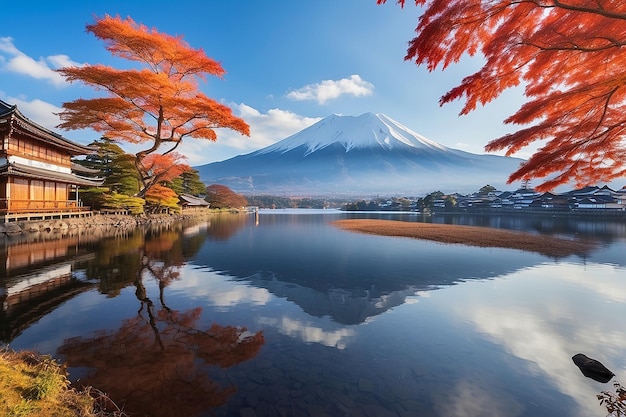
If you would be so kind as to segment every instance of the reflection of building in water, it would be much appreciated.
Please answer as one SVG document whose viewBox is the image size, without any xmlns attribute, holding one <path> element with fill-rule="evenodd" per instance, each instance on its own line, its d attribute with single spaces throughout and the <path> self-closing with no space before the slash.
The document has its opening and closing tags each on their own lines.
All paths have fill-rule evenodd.
<svg viewBox="0 0 626 417">
<path fill-rule="evenodd" d="M 93 285 L 76 278 L 73 273 L 73 266 L 75 262 L 95 258 L 94 254 L 78 255 L 77 239 L 64 239 L 57 240 L 22 243 L 6 247 L 4 261 L 0 266 L 3 273 L 0 277 L 0 299 L 2 307 L 0 313 L 0 341 L 8 343 L 30 326 L 68 299 Z"/>
<path fill-rule="evenodd" d="M 4 264 L 0 264 L 0 270 L 4 270 L 4 276 L 8 277 L 12 274 L 20 274 L 22 269 L 25 271 L 36 265 L 40 265 L 56 261 L 76 254 L 78 250 L 79 239 L 77 236 L 70 238 L 31 242 L 27 241 L 9 245 L 5 248 L 6 252 L 6 256 L 4 259 Z"/>
<path fill-rule="evenodd" d="M 183 235 L 186 237 L 190 237 L 198 235 L 201 232 L 206 233 L 206 229 L 210 226 L 210 222 L 206 221 L 207 222 L 200 222 L 191 226 L 185 227 L 183 230 Z"/>
</svg>

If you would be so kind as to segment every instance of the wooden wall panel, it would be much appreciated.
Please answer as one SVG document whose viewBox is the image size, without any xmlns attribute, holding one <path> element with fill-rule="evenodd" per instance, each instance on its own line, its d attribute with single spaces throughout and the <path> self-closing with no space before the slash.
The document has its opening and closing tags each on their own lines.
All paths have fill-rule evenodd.
<svg viewBox="0 0 626 417">
<path fill-rule="evenodd" d="M 28 179 L 14 178 L 11 187 L 11 191 L 10 189 L 11 194 L 10 198 L 13 200 L 30 200 L 29 183 Z"/>
</svg>

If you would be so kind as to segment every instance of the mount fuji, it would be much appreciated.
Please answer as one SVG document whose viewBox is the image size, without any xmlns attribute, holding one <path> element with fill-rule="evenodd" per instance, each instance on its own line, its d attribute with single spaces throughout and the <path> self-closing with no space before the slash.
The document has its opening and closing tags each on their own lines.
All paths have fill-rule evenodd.
<svg viewBox="0 0 626 417">
<path fill-rule="evenodd" d="M 236 192 L 244 194 L 321 197 L 392 195 L 414 196 L 438 190 L 445 192 L 472 192 L 487 184 L 503 190 L 509 175 L 522 163 L 522 159 L 492 155 L 480 155 L 446 147 L 422 136 L 383 114 L 366 113 L 359 116 L 331 115 L 309 127 L 268 147 L 223 161 L 195 167 L 205 184 L 219 183 L 227 186 Z"/>
</svg>

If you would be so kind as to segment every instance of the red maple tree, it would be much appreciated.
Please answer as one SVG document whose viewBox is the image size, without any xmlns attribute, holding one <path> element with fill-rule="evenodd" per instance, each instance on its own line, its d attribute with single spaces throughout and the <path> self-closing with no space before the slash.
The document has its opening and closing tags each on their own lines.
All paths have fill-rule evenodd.
<svg viewBox="0 0 626 417">
<path fill-rule="evenodd" d="M 614 0 L 416 0 L 415 4 L 424 8 L 416 28 L 416 37 L 410 41 L 405 59 L 427 67 L 431 71 L 458 62 L 464 54 L 482 54 L 485 60 L 483 67 L 441 97 L 440 105 L 459 99 L 466 100 L 460 114 L 465 114 L 493 100 L 510 87 L 525 85 L 526 103 L 504 122 L 522 126 L 519 130 L 491 141 L 486 146 L 487 151 L 505 150 L 508 156 L 534 142 L 542 140 L 542 146 L 509 178 L 509 182 L 534 178 L 545 178 L 538 190 L 548 190 L 571 181 L 582 186 L 626 176 L 626 117 L 626 56 L 623 49 L 626 44 L 626 2 Z M 403 7 L 406 0 L 398 0 Z M 387 0 L 376 0 L 380 4 Z"/>
<path fill-rule="evenodd" d="M 174 151 L 186 137 L 216 141 L 216 128 L 228 128 L 249 136 L 249 126 L 241 119 L 233 115 L 230 108 L 208 97 L 199 91 L 198 80 L 206 80 L 206 75 L 222 76 L 226 73 L 218 62 L 206 56 L 204 50 L 191 48 L 182 38 L 168 35 L 135 23 L 131 18 L 123 19 L 107 15 L 86 26 L 87 30 L 105 42 L 106 47 L 113 55 L 139 63 L 140 68 L 118 69 L 103 65 L 88 65 L 77 67 L 67 67 L 57 70 L 71 82 L 78 81 L 107 93 L 105 97 L 76 100 L 62 104 L 64 109 L 59 115 L 62 121 L 59 127 L 65 129 L 92 128 L 112 140 L 140 144 L 147 143 L 148 147 L 136 153 L 136 164 L 144 185 L 139 195 L 143 196 L 149 187 L 157 182 L 143 163 L 145 157 L 158 151 L 164 154 Z"/>
<path fill-rule="evenodd" d="M 178 204 L 179 200 L 175 191 L 163 185 L 186 172 L 193 170 L 190 166 L 183 162 L 186 158 L 175 151 L 167 154 L 148 154 L 141 162 L 142 168 L 148 173 L 150 178 L 145 183 L 145 188 L 144 197 L 149 206 L 147 210 L 156 213 L 166 210 L 173 210 L 177 211 L 179 208 Z"/>
<path fill-rule="evenodd" d="M 219 184 L 211 184 L 206 189 L 207 198 L 206 199 L 211 205 L 211 207 L 218 208 L 234 208 L 238 209 L 248 205 L 247 199 L 242 195 L 236 193 L 227 186 Z"/>
</svg>

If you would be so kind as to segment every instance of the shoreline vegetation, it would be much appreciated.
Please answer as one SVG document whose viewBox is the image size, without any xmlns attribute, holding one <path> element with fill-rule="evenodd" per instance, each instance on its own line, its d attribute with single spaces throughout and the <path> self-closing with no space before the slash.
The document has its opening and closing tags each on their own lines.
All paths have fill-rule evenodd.
<svg viewBox="0 0 626 417">
<path fill-rule="evenodd" d="M 572 240 L 542 235 L 500 229 L 471 226 L 410 222 L 391 220 L 363 219 L 344 219 L 331 222 L 334 226 L 347 231 L 385 236 L 410 238 L 433 241 L 445 244 L 458 244 L 481 247 L 493 247 L 513 249 L 538 253 L 546 256 L 559 258 L 574 255 L 584 255 L 596 248 L 592 241 Z"/>
<path fill-rule="evenodd" d="M 105 394 L 94 388 L 88 387 L 81 391 L 72 388 L 66 374 L 65 367 L 49 356 L 30 351 L 14 351 L 5 346 L 0 351 L 0 408 L 0 415 L 5 416 L 27 417 L 44 416 L 67 417 L 127 417 Z"/>
</svg>

